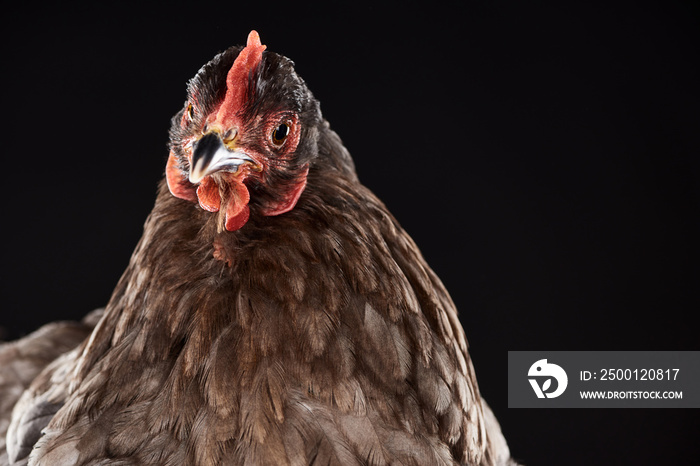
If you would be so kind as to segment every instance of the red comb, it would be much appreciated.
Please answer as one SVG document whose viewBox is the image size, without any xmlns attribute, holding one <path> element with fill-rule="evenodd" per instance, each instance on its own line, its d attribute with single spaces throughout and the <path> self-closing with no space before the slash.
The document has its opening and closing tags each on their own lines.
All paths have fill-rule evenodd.
<svg viewBox="0 0 700 466">
<path fill-rule="evenodd" d="M 219 122 L 230 121 L 231 117 L 243 106 L 245 99 L 248 80 L 250 74 L 259 64 L 262 58 L 262 53 L 267 47 L 261 44 L 259 35 L 254 29 L 249 33 L 246 47 L 239 54 L 228 73 L 226 81 L 227 87 L 226 95 L 222 104 L 218 111 L 216 119 Z"/>
</svg>

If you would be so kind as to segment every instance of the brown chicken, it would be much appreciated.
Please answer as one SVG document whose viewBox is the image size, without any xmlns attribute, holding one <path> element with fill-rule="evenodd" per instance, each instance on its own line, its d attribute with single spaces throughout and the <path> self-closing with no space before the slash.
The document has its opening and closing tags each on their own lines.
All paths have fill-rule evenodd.
<svg viewBox="0 0 700 466">
<path fill-rule="evenodd" d="M 8 442 L 0 447 L 0 463 L 18 464 L 317 465 L 474 465 L 513 464 L 499 425 L 480 395 L 456 309 L 442 283 L 425 262 L 415 244 L 378 199 L 358 181 L 350 155 L 322 116 L 317 102 L 287 58 L 267 51 L 254 30 L 245 47 L 231 47 L 206 64 L 189 83 L 187 102 L 172 121 L 169 156 L 164 179 L 140 241 L 106 308 L 90 315 L 82 324 L 53 324 L 24 339 L 0 347 L 0 433 Z"/>
</svg>

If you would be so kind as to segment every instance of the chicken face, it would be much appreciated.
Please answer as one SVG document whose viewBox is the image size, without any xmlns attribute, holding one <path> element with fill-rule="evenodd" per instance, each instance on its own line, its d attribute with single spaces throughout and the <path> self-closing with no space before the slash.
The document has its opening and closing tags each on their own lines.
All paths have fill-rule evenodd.
<svg viewBox="0 0 700 466">
<path fill-rule="evenodd" d="M 252 30 L 245 48 L 232 48 L 220 54 L 202 68 L 188 85 L 188 99 L 183 109 L 174 117 L 171 130 L 170 153 L 166 169 L 166 177 L 170 191 L 174 196 L 197 203 L 205 210 L 219 213 L 220 229 L 234 231 L 244 227 L 251 214 L 269 216 L 280 215 L 293 209 L 305 188 L 310 165 L 317 153 L 315 143 L 320 114 L 318 103 L 294 71 L 290 60 L 266 51 L 256 32 Z"/>
</svg>

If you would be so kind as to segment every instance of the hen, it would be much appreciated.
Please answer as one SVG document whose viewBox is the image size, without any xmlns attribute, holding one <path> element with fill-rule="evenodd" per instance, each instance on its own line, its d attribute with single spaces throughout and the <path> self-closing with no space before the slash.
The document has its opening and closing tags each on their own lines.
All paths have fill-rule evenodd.
<svg viewBox="0 0 700 466">
<path fill-rule="evenodd" d="M 53 324 L 24 339 L 0 347 L 0 434 L 8 439 L 4 449 L 0 440 L 0 462 L 37 465 L 84 464 L 409 465 L 514 465 L 496 419 L 481 398 L 456 309 L 442 283 L 425 262 L 415 244 L 377 198 L 358 181 L 350 155 L 322 116 L 317 102 L 287 58 L 267 51 L 254 30 L 245 47 L 231 47 L 206 64 L 189 83 L 187 101 L 172 121 L 168 161 L 154 207 L 145 224 L 143 235 L 106 308 L 79 324 Z"/>
</svg>

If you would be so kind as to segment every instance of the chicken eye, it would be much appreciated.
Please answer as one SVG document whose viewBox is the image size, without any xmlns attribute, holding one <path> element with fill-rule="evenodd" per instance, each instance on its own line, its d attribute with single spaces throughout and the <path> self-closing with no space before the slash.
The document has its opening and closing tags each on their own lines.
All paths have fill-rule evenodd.
<svg viewBox="0 0 700 466">
<path fill-rule="evenodd" d="M 188 118 L 191 120 L 193 119 L 194 115 L 194 109 L 192 104 L 190 103 L 189 103 L 186 110 Z"/>
<path fill-rule="evenodd" d="M 273 131 L 271 135 L 271 140 L 273 144 L 277 146 L 281 146 L 284 142 L 289 134 L 290 130 L 290 126 L 288 122 L 284 122 L 277 126 Z"/>
</svg>

